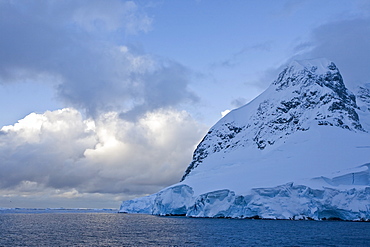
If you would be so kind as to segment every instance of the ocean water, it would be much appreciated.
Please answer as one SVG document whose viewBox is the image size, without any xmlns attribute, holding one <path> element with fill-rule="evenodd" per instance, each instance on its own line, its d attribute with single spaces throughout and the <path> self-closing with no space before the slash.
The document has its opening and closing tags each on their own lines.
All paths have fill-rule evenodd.
<svg viewBox="0 0 370 247">
<path fill-rule="evenodd" d="M 107 212 L 53 211 L 54 210 L 35 212 L 10 212 L 0 213 L 0 246 L 370 246 L 370 222 L 299 221 L 271 220 L 208 219 L 180 217 L 163 217 L 147 215 L 132 215 Z"/>
</svg>

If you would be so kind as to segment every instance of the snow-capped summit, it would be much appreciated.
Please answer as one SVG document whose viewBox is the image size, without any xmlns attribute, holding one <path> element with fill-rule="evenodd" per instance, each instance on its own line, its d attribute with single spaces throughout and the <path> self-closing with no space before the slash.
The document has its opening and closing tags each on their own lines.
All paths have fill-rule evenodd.
<svg viewBox="0 0 370 247">
<path fill-rule="evenodd" d="M 266 91 L 250 103 L 230 113 L 213 126 L 194 152 L 193 160 L 186 171 L 182 180 L 210 154 L 221 151 L 225 152 L 243 146 L 252 146 L 262 150 L 286 139 L 293 133 L 299 131 L 306 131 L 313 125 L 324 125 L 335 126 L 354 131 L 364 131 L 359 120 L 355 96 L 345 88 L 342 77 L 334 63 L 324 59 L 302 61 L 294 61 L 280 73 L 278 77 Z"/>
<path fill-rule="evenodd" d="M 150 196 L 130 201 L 123 202 L 120 212 L 136 212 L 166 215 L 185 215 L 199 217 L 225 217 L 300 218 L 338 218 L 354 220 L 370 219 L 370 171 L 370 87 L 365 85 L 356 92 L 357 96 L 348 90 L 338 69 L 334 63 L 325 59 L 295 61 L 285 68 L 267 90 L 246 105 L 232 111 L 213 126 L 195 150 L 192 161 L 186 170 L 181 182 Z"/>
</svg>

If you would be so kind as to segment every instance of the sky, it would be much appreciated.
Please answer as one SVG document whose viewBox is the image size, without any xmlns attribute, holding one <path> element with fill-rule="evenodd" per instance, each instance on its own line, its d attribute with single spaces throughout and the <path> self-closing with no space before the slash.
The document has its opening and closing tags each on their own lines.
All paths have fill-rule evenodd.
<svg viewBox="0 0 370 247">
<path fill-rule="evenodd" d="M 242 106 L 264 91 L 277 77 L 279 73 L 290 61 L 323 57 L 333 61 L 338 67 L 349 89 L 370 82 L 370 0 L 263 0 L 259 1 L 245 0 L 226 1 L 216 0 L 164 0 L 150 1 L 90 0 L 36 1 L 0 0 L 0 208 L 28 207 L 47 208 L 118 208 L 121 201 L 154 193 L 180 180 L 192 158 L 192 153 L 207 131 L 229 110 Z"/>
</svg>

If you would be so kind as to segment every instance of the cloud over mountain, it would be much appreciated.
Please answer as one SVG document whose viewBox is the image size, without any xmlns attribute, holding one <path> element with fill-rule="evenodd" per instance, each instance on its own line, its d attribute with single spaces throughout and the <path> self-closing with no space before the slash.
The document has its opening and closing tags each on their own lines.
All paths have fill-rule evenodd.
<svg viewBox="0 0 370 247">
<path fill-rule="evenodd" d="M 341 67 L 341 71 L 344 77 L 349 83 L 349 87 L 352 84 L 370 83 L 370 71 L 363 68 L 368 68 L 370 64 L 369 58 L 370 54 L 370 45 L 367 38 L 370 36 L 370 18 L 361 17 L 363 18 L 355 18 L 327 23 L 319 26 L 312 31 L 311 37 L 311 41 L 306 43 L 301 44 L 296 47 L 297 51 L 303 52 L 296 57 L 326 57 L 335 61 Z"/>
</svg>

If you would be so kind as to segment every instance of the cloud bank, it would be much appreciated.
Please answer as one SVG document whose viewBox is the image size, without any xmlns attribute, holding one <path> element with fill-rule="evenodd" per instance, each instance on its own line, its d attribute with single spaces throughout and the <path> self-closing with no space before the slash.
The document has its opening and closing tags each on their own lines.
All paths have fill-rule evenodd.
<svg viewBox="0 0 370 247">
<path fill-rule="evenodd" d="M 85 120 L 77 110 L 69 108 L 55 111 L 48 111 L 43 114 L 32 113 L 14 125 L 1 127 L 0 135 L 0 194 L 5 195 L 7 190 L 14 190 L 26 195 L 29 191 L 40 193 L 48 189 L 53 196 L 77 197 L 85 193 L 116 194 L 123 198 L 127 198 L 156 191 L 165 186 L 179 181 L 186 166 L 190 162 L 191 154 L 195 148 L 194 143 L 197 143 L 203 134 L 205 128 L 192 119 L 186 112 L 173 110 L 160 110 L 146 114 L 135 123 L 120 118 L 118 112 L 110 112 L 100 115 L 98 119 L 89 119 Z"/>
</svg>

